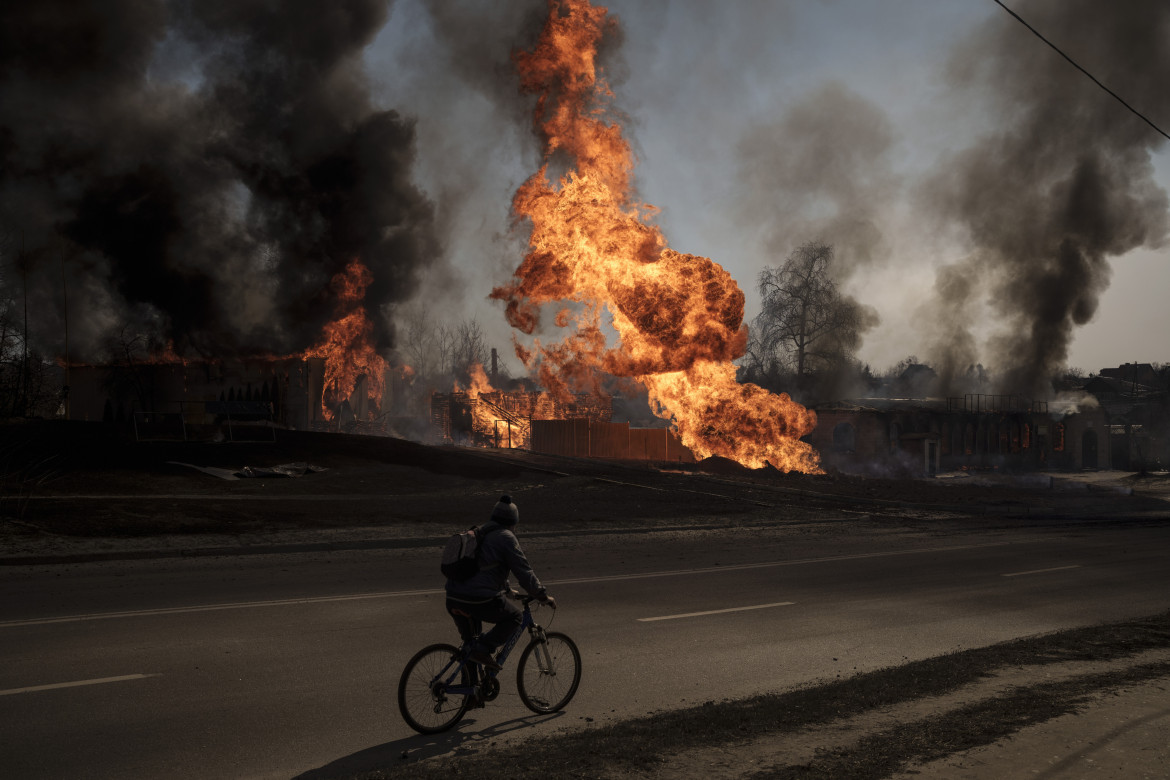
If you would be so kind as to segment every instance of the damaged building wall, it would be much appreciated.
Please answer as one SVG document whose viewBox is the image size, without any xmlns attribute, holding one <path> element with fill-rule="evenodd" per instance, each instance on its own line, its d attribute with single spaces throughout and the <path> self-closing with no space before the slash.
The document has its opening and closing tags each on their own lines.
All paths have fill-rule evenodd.
<svg viewBox="0 0 1170 780">
<path fill-rule="evenodd" d="M 695 461 L 693 453 L 683 445 L 675 433 L 666 428 L 631 428 L 628 422 L 616 423 L 580 419 L 532 420 L 531 449 L 535 452 L 562 456 L 691 463 Z"/>
<path fill-rule="evenodd" d="M 1009 404 L 971 405 L 937 402 L 884 402 L 874 398 L 872 405 L 839 403 L 817 407 L 818 426 L 807 440 L 820 451 L 823 464 L 853 473 L 923 475 L 952 470 L 989 470 L 1014 471 L 1104 469 L 1112 468 L 1109 430 L 1104 412 L 1099 407 L 1070 414 L 1054 414 L 1029 407 L 1011 408 Z"/>
<path fill-rule="evenodd" d="M 69 419 L 84 421 L 129 422 L 142 413 L 179 416 L 186 425 L 213 425 L 231 416 L 238 420 L 267 419 L 289 428 L 308 429 L 323 420 L 321 402 L 324 380 L 324 360 L 319 358 L 301 359 L 218 361 L 176 363 L 148 363 L 125 366 L 109 365 L 70 366 Z"/>
<path fill-rule="evenodd" d="M 1105 369 L 1084 383 L 1083 391 L 1092 395 L 1105 411 L 1109 424 L 1109 447 L 1114 468 L 1127 470 L 1158 469 L 1170 463 L 1170 375 L 1165 370 L 1158 372 L 1149 364 L 1126 364 L 1114 369 Z"/>
</svg>

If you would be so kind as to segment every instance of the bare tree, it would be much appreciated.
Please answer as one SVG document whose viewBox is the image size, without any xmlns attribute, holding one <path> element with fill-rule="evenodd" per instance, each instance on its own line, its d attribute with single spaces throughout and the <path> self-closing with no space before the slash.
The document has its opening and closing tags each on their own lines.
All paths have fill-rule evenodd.
<svg viewBox="0 0 1170 780">
<path fill-rule="evenodd" d="M 153 377 L 147 364 L 152 350 L 152 340 L 132 324 L 124 324 L 116 335 L 111 334 L 106 340 L 106 349 L 111 358 L 105 381 L 105 386 L 111 397 L 121 402 L 127 400 L 137 403 L 137 410 L 147 411 L 152 409 Z"/>
<path fill-rule="evenodd" d="M 24 362 L 23 357 L 24 348 L 23 335 L 17 323 L 12 319 L 12 300 L 6 296 L 0 302 L 0 416 L 10 416 L 17 413 L 22 392 Z"/>
<path fill-rule="evenodd" d="M 30 363 L 24 329 L 14 286 L 10 282 L 18 265 L 13 257 L 15 243 L 12 232 L 4 229 L 0 234 L 0 416 L 22 416 L 27 412 L 30 374 Z"/>
<path fill-rule="evenodd" d="M 57 413 L 61 398 L 61 375 L 57 364 L 26 344 L 24 330 L 14 315 L 11 299 L 0 299 L 0 417 L 21 416 L 48 417 Z"/>
<path fill-rule="evenodd" d="M 447 326 L 437 326 L 436 331 L 436 352 L 439 372 L 446 373 L 453 373 L 453 357 L 455 349 L 456 337 L 455 329 Z"/>
<path fill-rule="evenodd" d="M 758 288 L 763 300 L 762 312 L 754 319 L 758 351 L 766 362 L 781 363 L 788 360 L 798 378 L 816 370 L 837 367 L 852 360 L 865 331 L 877 324 L 877 315 L 872 309 L 840 293 L 832 275 L 833 247 L 819 242 L 809 242 L 795 249 L 780 267 L 766 267 L 759 275 Z"/>
<path fill-rule="evenodd" d="M 484 332 L 476 319 L 461 321 L 455 328 L 453 334 L 453 346 L 451 356 L 451 369 L 452 373 L 460 376 L 468 374 L 472 366 L 478 364 L 482 366 L 487 364 L 490 351 L 486 344 Z"/>
<path fill-rule="evenodd" d="M 438 380 L 456 378 L 460 381 L 466 381 L 472 366 L 477 363 L 486 366 L 490 360 L 490 352 L 483 329 L 476 319 L 463 320 L 453 325 L 436 325 L 422 306 L 416 304 L 403 311 L 399 316 L 400 332 L 399 351 L 425 386 L 433 386 Z"/>
<path fill-rule="evenodd" d="M 750 330 L 745 354 L 740 361 L 739 380 L 756 384 L 769 389 L 778 390 L 787 384 L 786 379 L 794 375 L 794 371 L 788 354 L 777 349 L 775 345 L 766 344 L 761 338 L 761 329 L 753 326 Z"/>
<path fill-rule="evenodd" d="M 439 330 L 427 317 L 426 311 L 421 305 L 416 304 L 406 308 L 401 317 L 401 332 L 400 350 L 417 377 L 430 378 L 443 364 L 439 351 Z"/>
</svg>

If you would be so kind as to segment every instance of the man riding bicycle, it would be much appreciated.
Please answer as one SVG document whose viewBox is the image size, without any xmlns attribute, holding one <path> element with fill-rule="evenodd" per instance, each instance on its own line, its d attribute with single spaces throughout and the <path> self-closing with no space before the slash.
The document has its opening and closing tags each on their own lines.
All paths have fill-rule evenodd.
<svg viewBox="0 0 1170 780">
<path fill-rule="evenodd" d="M 479 569 L 475 575 L 464 581 L 448 579 L 446 585 L 446 609 L 453 619 L 464 642 L 471 641 L 478 634 L 469 659 L 489 669 L 500 668 L 493 657 L 496 648 L 508 640 L 522 624 L 521 609 L 507 597 L 511 590 L 508 580 L 509 574 L 514 574 L 522 587 L 531 595 L 555 609 L 555 600 L 547 594 L 524 554 L 513 531 L 519 519 L 518 507 L 505 494 L 494 507 L 489 521 L 479 528 Z M 490 630 L 480 635 L 483 621 L 495 624 Z"/>
</svg>

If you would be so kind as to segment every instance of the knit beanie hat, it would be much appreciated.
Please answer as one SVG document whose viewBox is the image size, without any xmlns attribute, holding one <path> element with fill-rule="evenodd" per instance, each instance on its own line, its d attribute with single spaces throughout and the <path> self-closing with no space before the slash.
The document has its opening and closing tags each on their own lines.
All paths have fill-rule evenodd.
<svg viewBox="0 0 1170 780">
<path fill-rule="evenodd" d="M 500 499 L 493 509 L 491 519 L 504 526 L 511 526 L 516 524 L 519 519 L 519 514 L 517 506 L 511 501 L 511 497 L 505 493 Z"/>
</svg>

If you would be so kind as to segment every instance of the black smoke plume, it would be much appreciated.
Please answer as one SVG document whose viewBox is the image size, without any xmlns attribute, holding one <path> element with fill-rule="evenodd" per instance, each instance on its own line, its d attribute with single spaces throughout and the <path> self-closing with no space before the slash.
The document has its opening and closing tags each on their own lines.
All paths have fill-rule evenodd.
<svg viewBox="0 0 1170 780">
<path fill-rule="evenodd" d="M 332 276 L 358 257 L 374 275 L 365 301 L 370 310 L 411 297 L 419 268 L 440 258 L 432 205 L 411 180 L 416 137 L 412 120 L 372 105 L 361 53 L 387 21 L 388 0 L 289 0 L 45 0 L 37 3 L 7 3 L 0 19 L 0 227 L 20 253 L 37 322 L 30 322 L 30 337 L 51 351 L 60 349 L 62 285 L 67 289 L 73 358 L 100 357 L 102 339 L 127 326 L 173 340 L 179 354 L 235 355 L 297 351 L 310 347 L 334 312 L 328 286 Z M 374 316 L 381 347 L 393 342 L 387 318 Z"/>
<path fill-rule="evenodd" d="M 930 360 L 943 377 L 960 375 L 972 359 L 974 338 L 965 319 L 976 296 L 984 296 L 1000 322 L 986 358 L 999 376 L 999 391 L 1047 397 L 1051 390 L 1048 380 L 1064 368 L 1074 330 L 1094 317 L 1099 297 L 1110 281 L 1109 259 L 1139 247 L 1159 247 L 1167 237 L 1167 194 L 1154 182 L 1150 151 L 1163 143 L 1161 136 L 1007 14 L 999 14 L 967 42 L 950 62 L 949 77 L 958 96 L 987 95 L 990 101 L 989 131 L 974 145 L 946 159 L 924 188 L 923 201 L 946 221 L 962 227 L 976 248 L 968 258 L 942 271 L 937 284 L 938 302 L 926 308 L 925 330 L 941 334 Z M 1165 90 L 1170 66 L 1170 5 L 1160 0 L 1105 4 L 1089 0 L 1056 3 L 1035 1 L 1013 3 L 1020 15 L 1093 75 L 1162 126 L 1170 125 L 1170 94 Z"/>
</svg>

